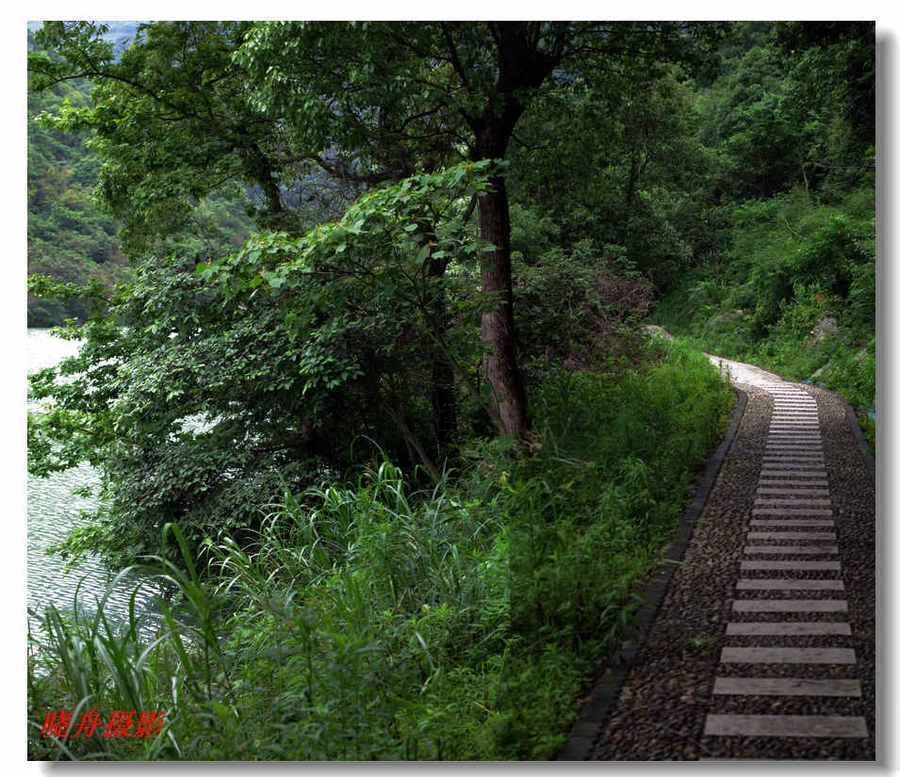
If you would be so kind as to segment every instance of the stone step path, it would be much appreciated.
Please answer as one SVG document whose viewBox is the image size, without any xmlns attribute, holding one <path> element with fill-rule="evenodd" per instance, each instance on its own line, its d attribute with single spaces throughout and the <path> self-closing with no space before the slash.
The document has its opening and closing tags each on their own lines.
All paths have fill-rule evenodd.
<svg viewBox="0 0 900 777">
<path fill-rule="evenodd" d="M 875 470 L 851 411 L 839 397 L 821 388 L 789 383 L 756 367 L 710 356 L 740 391 L 739 416 L 727 434 L 714 483 L 704 495 L 703 508 L 692 521 L 689 540 L 637 642 L 603 665 L 603 677 L 585 699 L 561 759 L 609 761 L 701 760 L 734 761 L 866 762 L 876 760 L 875 547 Z"/>
<path fill-rule="evenodd" d="M 856 651 L 844 646 L 844 638 L 852 634 L 849 624 L 839 618 L 849 610 L 845 598 L 771 598 L 771 594 L 793 596 L 804 591 L 838 593 L 844 591 L 834 520 L 799 520 L 803 517 L 831 517 L 833 513 L 815 399 L 797 385 L 782 383 L 757 384 L 773 397 L 773 407 L 751 514 L 742 554 L 750 559 L 740 562 L 740 576 L 735 582 L 735 595 L 749 594 L 750 598 L 734 599 L 731 620 L 726 626 L 726 637 L 767 639 L 764 645 L 726 644 L 721 648 L 719 674 L 715 677 L 712 695 L 737 698 L 732 712 L 706 714 L 703 734 L 710 737 L 817 738 L 866 738 L 869 734 L 864 717 L 856 715 L 818 715 L 750 714 L 750 701 L 760 697 L 861 697 L 860 683 L 856 677 L 832 676 L 834 667 L 856 667 Z M 759 614 L 793 614 L 801 619 L 784 623 L 757 619 Z M 799 665 L 803 668 L 802 676 L 770 676 L 770 670 Z M 779 577 L 744 577 L 745 573 L 782 572 Z M 798 646 L 798 640 L 824 637 L 813 646 Z M 728 665 L 739 665 L 741 674 L 723 673 Z M 742 712 L 740 699 L 747 700 L 748 712 Z M 785 643 L 772 643 L 771 637 L 782 637 Z M 829 646 L 828 639 L 839 640 Z"/>
</svg>

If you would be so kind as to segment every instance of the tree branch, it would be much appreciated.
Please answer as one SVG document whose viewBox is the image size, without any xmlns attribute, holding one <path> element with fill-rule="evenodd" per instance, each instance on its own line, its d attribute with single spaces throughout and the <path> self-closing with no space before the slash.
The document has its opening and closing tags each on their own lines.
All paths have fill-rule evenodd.
<svg viewBox="0 0 900 777">
<path fill-rule="evenodd" d="M 451 63 L 466 90 L 470 94 L 474 93 L 460 59 L 456 46 L 446 22 L 441 22 L 440 26 L 449 50 Z"/>
</svg>

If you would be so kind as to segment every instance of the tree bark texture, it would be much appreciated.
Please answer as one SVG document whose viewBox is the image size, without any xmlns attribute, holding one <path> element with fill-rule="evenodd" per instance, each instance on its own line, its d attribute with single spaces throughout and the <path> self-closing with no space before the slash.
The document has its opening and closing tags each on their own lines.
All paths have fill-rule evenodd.
<svg viewBox="0 0 900 777">
<path fill-rule="evenodd" d="M 481 288 L 489 308 L 482 314 L 481 327 L 482 340 L 489 346 L 483 361 L 484 376 L 491 388 L 492 415 L 499 421 L 500 432 L 519 438 L 528 430 L 525 389 L 516 358 L 511 269 L 509 204 L 504 178 L 497 174 L 491 181 L 491 189 L 479 197 L 480 237 L 494 247 L 481 254 Z M 477 115 L 467 115 L 466 119 L 476 138 L 472 157 L 477 160 L 504 158 L 516 124 L 524 111 L 522 96 L 540 85 L 559 61 L 562 53 L 562 39 L 553 28 L 543 29 L 543 23 L 506 21 L 488 24 L 496 42 L 497 88 Z M 555 44 L 544 50 L 541 43 L 542 30 L 555 39 Z"/>
<path fill-rule="evenodd" d="M 489 346 L 483 358 L 484 376 L 491 388 L 491 404 L 502 426 L 503 433 L 521 437 L 528 427 L 526 400 L 523 382 L 517 363 L 515 348 L 510 243 L 510 225 L 508 200 L 504 178 L 496 177 L 492 182 L 492 190 L 479 198 L 480 237 L 493 246 L 493 250 L 485 250 L 481 257 L 481 289 L 489 308 L 482 313 L 481 326 L 482 340 Z"/>
</svg>

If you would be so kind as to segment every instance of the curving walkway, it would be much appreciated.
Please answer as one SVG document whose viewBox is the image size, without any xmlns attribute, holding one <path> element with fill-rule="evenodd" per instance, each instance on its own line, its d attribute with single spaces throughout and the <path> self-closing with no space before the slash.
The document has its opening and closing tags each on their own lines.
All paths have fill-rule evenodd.
<svg viewBox="0 0 900 777">
<path fill-rule="evenodd" d="M 592 760 L 764 759 L 769 760 L 875 760 L 875 524 L 874 473 L 858 448 L 846 405 L 829 391 L 788 382 L 752 366 L 711 357 L 748 396 L 745 412 L 680 564 L 613 705 L 595 734 Z"/>
</svg>

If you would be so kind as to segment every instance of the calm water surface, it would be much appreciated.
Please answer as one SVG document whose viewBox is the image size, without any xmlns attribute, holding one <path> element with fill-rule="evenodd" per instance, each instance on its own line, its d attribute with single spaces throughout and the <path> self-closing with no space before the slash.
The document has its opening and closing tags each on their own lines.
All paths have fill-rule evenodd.
<svg viewBox="0 0 900 777">
<path fill-rule="evenodd" d="M 40 612 L 49 602 L 61 609 L 71 609 L 77 587 L 81 581 L 78 601 L 87 610 L 93 609 L 97 599 L 103 595 L 113 574 L 96 557 L 88 558 L 67 572 L 60 557 L 46 554 L 47 547 L 63 539 L 72 528 L 87 523 L 81 512 L 96 505 L 95 499 L 73 494 L 73 489 L 98 483 L 98 473 L 85 463 L 74 469 L 40 478 L 28 474 L 27 485 L 27 603 L 29 608 Z M 55 337 L 46 329 L 29 329 L 27 335 L 28 373 L 59 363 L 63 359 L 76 353 L 81 343 Z M 127 618 L 129 596 L 141 579 L 133 577 L 117 585 L 106 606 L 106 612 L 114 617 Z M 138 611 L 145 611 L 155 590 L 145 582 L 137 599 Z M 38 403 L 29 402 L 29 412 L 41 412 Z"/>
</svg>

